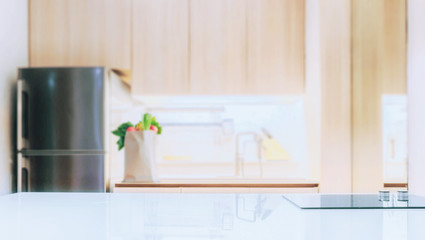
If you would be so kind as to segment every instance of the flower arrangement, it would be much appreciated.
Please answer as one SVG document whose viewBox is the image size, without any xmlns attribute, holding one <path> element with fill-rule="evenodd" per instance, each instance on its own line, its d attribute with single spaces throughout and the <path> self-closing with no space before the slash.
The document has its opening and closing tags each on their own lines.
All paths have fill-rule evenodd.
<svg viewBox="0 0 425 240">
<path fill-rule="evenodd" d="M 117 140 L 118 150 L 120 150 L 124 147 L 125 141 L 125 136 L 127 132 L 136 131 L 153 131 L 157 134 L 160 135 L 162 132 L 162 128 L 156 120 L 151 114 L 147 113 L 146 112 L 143 116 L 143 120 L 134 125 L 130 122 L 126 122 L 120 125 L 117 129 L 112 132 L 115 135 L 119 137 L 119 138 L 118 142 Z"/>
</svg>

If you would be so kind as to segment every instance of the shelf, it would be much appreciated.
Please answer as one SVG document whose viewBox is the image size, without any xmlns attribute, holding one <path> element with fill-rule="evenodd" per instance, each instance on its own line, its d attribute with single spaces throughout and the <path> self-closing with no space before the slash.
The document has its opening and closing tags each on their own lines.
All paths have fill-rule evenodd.
<svg viewBox="0 0 425 240">
<path fill-rule="evenodd" d="M 408 183 L 384 183 L 384 188 L 406 188 L 408 187 Z"/>
<path fill-rule="evenodd" d="M 123 187 L 128 188 L 315 188 L 319 187 L 319 183 L 116 183 L 115 186 L 117 188 Z"/>
</svg>

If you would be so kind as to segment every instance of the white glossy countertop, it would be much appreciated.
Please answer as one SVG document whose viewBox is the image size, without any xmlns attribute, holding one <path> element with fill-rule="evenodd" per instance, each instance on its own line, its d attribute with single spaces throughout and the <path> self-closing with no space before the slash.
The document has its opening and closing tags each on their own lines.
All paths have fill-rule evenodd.
<svg viewBox="0 0 425 240">
<path fill-rule="evenodd" d="M 136 239 L 288 239 L 316 240 L 333 239 L 392 239 L 396 240 L 411 239 L 425 239 L 425 210 L 300 210 L 282 198 L 281 194 L 150 194 L 68 193 L 24 193 L 0 196 L 0 239 L 109 239 L 113 240 Z"/>
</svg>

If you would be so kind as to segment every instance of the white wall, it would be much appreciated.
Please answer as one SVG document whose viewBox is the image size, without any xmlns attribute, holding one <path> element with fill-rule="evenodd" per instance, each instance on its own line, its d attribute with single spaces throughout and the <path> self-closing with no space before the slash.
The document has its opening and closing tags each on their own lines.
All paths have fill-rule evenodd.
<svg viewBox="0 0 425 240">
<path fill-rule="evenodd" d="M 416 194 L 425 195 L 425 29 L 424 25 L 425 21 L 425 1 L 421 0 L 408 0 L 408 23 L 407 66 L 408 116 L 408 176 L 409 192 Z"/>
<path fill-rule="evenodd" d="M 10 193 L 13 189 L 12 187 L 14 175 L 14 154 L 12 149 L 14 148 L 14 131 L 15 122 L 14 118 L 15 100 L 15 83 L 17 76 L 17 67 L 28 66 L 28 0 L 0 0 L 0 130 L 0 195 Z"/>
<path fill-rule="evenodd" d="M 306 0 L 305 5 L 305 76 L 305 99 L 308 139 L 309 157 L 312 167 L 312 178 L 323 180 L 320 176 L 321 168 L 320 169 L 321 151 L 321 109 L 322 100 L 321 102 L 321 64 L 320 60 L 321 56 L 320 51 L 320 17 L 319 0 Z"/>
</svg>

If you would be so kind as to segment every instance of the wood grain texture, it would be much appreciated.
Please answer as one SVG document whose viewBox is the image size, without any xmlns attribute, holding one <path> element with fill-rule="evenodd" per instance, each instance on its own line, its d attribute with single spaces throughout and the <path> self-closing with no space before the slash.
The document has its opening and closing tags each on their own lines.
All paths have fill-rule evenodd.
<svg viewBox="0 0 425 240">
<path fill-rule="evenodd" d="M 384 183 L 383 186 L 385 188 L 406 188 L 408 187 L 408 183 Z"/>
<path fill-rule="evenodd" d="M 320 15 L 319 19 L 320 45 L 320 57 L 321 105 L 321 157 L 320 176 L 321 185 L 320 192 L 331 193 L 342 193 L 351 192 L 351 38 L 351 0 L 328 0 L 319 2 Z"/>
<path fill-rule="evenodd" d="M 106 54 L 105 59 L 107 59 L 107 65 L 115 68 L 131 70 L 132 42 L 132 21 L 131 16 L 132 0 L 117 1 L 115 0 L 104 0 L 105 9 L 105 13 L 102 17 L 103 25 L 106 38 L 104 44 L 105 52 Z"/>
<path fill-rule="evenodd" d="M 191 84 L 190 88 L 192 94 L 240 94 L 246 92 L 245 86 L 246 78 L 246 0 L 196 0 L 190 2 L 190 74 Z"/>
<path fill-rule="evenodd" d="M 382 26 L 379 30 L 380 40 L 380 50 L 379 55 L 382 62 L 380 71 L 382 75 L 381 77 L 383 82 L 382 88 L 383 94 L 406 94 L 407 84 L 407 74 L 406 70 L 407 52 L 407 17 L 406 0 L 385 0 L 383 3 L 383 7 Z"/>
<path fill-rule="evenodd" d="M 114 0 L 63 0 L 59 1 L 39 0 L 30 0 L 29 14 L 30 18 L 30 66 L 103 66 L 126 69 L 130 69 L 131 34 L 130 29 L 130 14 L 131 0 L 116 1 Z"/>
<path fill-rule="evenodd" d="M 61 65 L 70 65 L 69 52 L 70 52 L 69 45 L 68 30 L 69 20 L 68 1 L 59 1 L 53 2 L 46 0 L 30 0 L 29 3 L 29 52 L 29 64 L 34 67 L 41 66 L 48 66 L 56 64 Z"/>
<path fill-rule="evenodd" d="M 247 0 L 247 28 L 247 57 L 247 81 L 248 93 L 263 94 L 299 94 L 304 92 L 304 24 L 305 12 L 304 1 L 300 0 Z"/>
<path fill-rule="evenodd" d="M 353 192 L 376 192 L 382 187 L 383 179 L 383 167 L 381 127 L 382 125 L 381 103 L 382 83 L 377 70 L 380 66 L 378 50 L 379 46 L 379 31 L 383 8 L 382 0 L 373 1 L 363 0 L 353 1 L 353 67 L 352 77 L 353 79 L 353 143 L 352 147 L 353 155 Z"/>
<path fill-rule="evenodd" d="M 132 93 L 138 95 L 146 94 L 157 95 L 173 94 L 189 94 L 188 64 L 188 43 L 189 30 L 188 0 L 138 0 L 133 2 L 133 82 Z"/>
<path fill-rule="evenodd" d="M 353 116 L 352 123 L 353 179 L 353 192 L 375 192 L 382 188 L 383 178 L 382 133 L 382 95 L 386 93 L 406 93 L 406 84 L 405 65 L 406 61 L 405 50 L 405 40 L 406 36 L 405 27 L 406 22 L 405 15 L 405 0 L 392 1 L 380 0 L 373 1 L 363 0 L 357 0 L 352 3 L 353 9 L 352 27 L 353 25 L 352 39 L 353 43 L 352 56 L 353 61 L 352 70 Z"/>
</svg>

